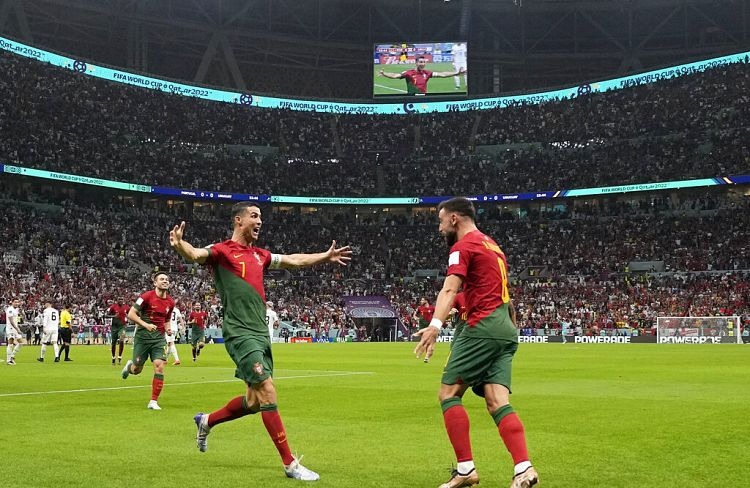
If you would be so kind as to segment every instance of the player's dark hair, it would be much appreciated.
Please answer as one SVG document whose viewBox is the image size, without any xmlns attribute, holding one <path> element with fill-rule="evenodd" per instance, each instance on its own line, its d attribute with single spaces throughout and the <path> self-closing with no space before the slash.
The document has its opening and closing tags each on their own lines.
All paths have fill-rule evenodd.
<svg viewBox="0 0 750 488">
<path fill-rule="evenodd" d="M 417 61 L 421 59 L 425 59 L 426 61 L 426 56 L 422 55 L 418 55 L 420 56 L 417 56 L 415 61 Z"/>
<path fill-rule="evenodd" d="M 474 205 L 468 198 L 462 197 L 456 197 L 451 199 L 440 202 L 437 208 L 439 213 L 443 209 L 447 212 L 454 212 L 470 218 L 474 222 L 476 218 L 476 213 Z"/>
<path fill-rule="evenodd" d="M 162 271 L 157 271 L 153 273 L 152 273 L 151 277 L 152 281 L 155 281 L 159 275 L 165 275 L 168 279 L 169 275 L 166 272 Z"/>
<path fill-rule="evenodd" d="M 234 204 L 231 208 L 231 215 L 232 223 L 234 222 L 234 218 L 238 216 L 243 213 L 247 209 L 253 207 L 260 208 L 258 204 L 253 202 L 248 201 L 239 202 Z"/>
</svg>

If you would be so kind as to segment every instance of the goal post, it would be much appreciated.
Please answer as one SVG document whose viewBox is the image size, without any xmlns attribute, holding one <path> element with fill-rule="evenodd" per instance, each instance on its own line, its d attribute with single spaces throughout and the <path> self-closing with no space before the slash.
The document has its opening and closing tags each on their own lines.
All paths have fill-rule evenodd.
<svg viewBox="0 0 750 488">
<path fill-rule="evenodd" d="M 740 316 L 713 316 L 711 317 L 657 317 L 657 343 L 678 344 L 728 344 L 743 344 L 740 328 Z"/>
</svg>

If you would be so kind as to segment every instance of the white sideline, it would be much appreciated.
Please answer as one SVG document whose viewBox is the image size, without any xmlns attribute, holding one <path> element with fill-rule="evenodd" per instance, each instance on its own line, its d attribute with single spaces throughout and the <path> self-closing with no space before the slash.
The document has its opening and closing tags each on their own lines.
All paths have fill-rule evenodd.
<svg viewBox="0 0 750 488">
<path fill-rule="evenodd" d="M 396 91 L 402 93 L 407 93 L 407 90 L 400 89 L 387 86 L 375 83 L 374 82 L 374 86 L 385 89 Z"/>
<path fill-rule="evenodd" d="M 121 390 L 145 388 L 151 388 L 151 384 L 141 385 L 115 387 L 91 388 L 85 389 L 61 390 L 0 394 L 0 398 L 6 397 L 42 395 L 52 394 L 75 393 L 103 391 Z M 285 376 L 274 377 L 274 380 L 311 378 L 320 377 L 352 376 L 355 375 L 367 375 L 374 374 L 374 372 L 330 372 L 332 373 L 307 375 Z M 239 382 L 237 378 L 232 379 L 176 383 L 166 383 L 167 387 L 191 385 L 222 383 Z"/>
</svg>

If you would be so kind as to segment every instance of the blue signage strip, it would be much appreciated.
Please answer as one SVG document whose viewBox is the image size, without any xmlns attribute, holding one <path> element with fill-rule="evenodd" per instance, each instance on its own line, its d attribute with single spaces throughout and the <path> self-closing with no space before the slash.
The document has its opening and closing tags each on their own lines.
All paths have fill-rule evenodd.
<svg viewBox="0 0 750 488">
<path fill-rule="evenodd" d="M 31 177 L 49 179 L 72 183 L 98 186 L 128 191 L 151 193 L 155 195 L 169 196 L 211 201 L 254 201 L 263 203 L 304 204 L 316 206 L 327 205 L 436 205 L 452 196 L 392 197 L 336 197 L 314 196 L 307 197 L 274 195 L 258 195 L 209 190 L 196 190 L 134 184 L 57 172 L 0 164 L 0 173 L 14 174 Z M 597 196 L 621 193 L 672 190 L 687 188 L 739 184 L 750 184 L 750 174 L 720 177 L 603 187 L 508 194 L 494 194 L 470 196 L 471 200 L 479 203 L 488 202 L 543 200 L 564 197 Z"/>
<path fill-rule="evenodd" d="M 266 202 L 270 201 L 269 195 L 258 195 L 234 193 L 221 191 L 203 190 L 189 190 L 166 187 L 152 187 L 151 191 L 155 194 L 160 195 L 183 197 L 205 200 L 244 201 L 251 201 Z"/>
<path fill-rule="evenodd" d="M 96 65 L 83 60 L 66 57 L 5 38 L 0 36 L 0 49 L 87 75 L 112 81 L 185 96 L 262 108 L 345 114 L 388 114 L 399 115 L 415 113 L 456 112 L 471 110 L 485 110 L 525 104 L 535 104 L 652 83 L 665 79 L 678 77 L 704 71 L 718 67 L 743 62 L 750 55 L 750 51 L 651 71 L 640 74 L 571 87 L 565 89 L 514 96 L 467 99 L 460 101 L 424 102 L 413 99 L 399 103 L 359 103 L 281 98 L 246 92 L 234 92 L 180 83 Z"/>
</svg>

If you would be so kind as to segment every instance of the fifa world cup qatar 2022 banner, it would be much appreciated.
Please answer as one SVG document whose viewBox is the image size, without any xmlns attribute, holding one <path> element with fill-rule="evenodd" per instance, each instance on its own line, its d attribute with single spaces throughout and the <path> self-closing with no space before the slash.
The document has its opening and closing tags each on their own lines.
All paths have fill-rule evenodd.
<svg viewBox="0 0 750 488">
<path fill-rule="evenodd" d="M 346 313 L 353 318 L 397 318 L 397 315 L 390 302 L 385 296 L 343 296 Z"/>
</svg>

